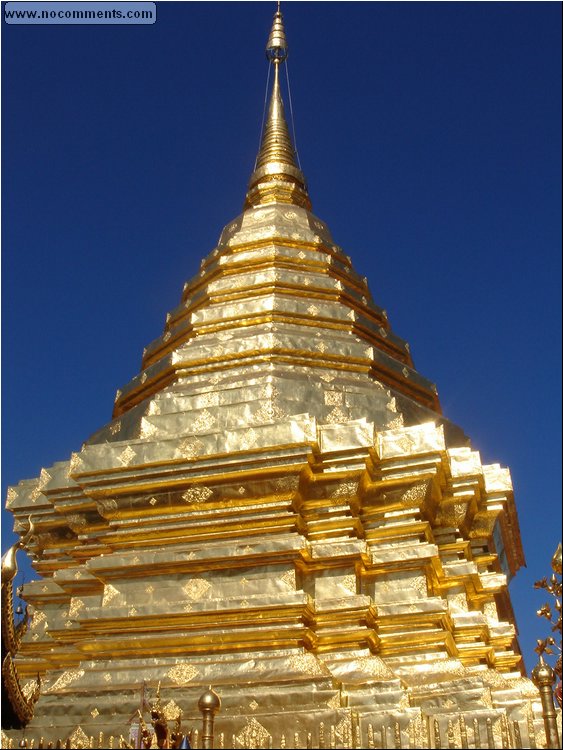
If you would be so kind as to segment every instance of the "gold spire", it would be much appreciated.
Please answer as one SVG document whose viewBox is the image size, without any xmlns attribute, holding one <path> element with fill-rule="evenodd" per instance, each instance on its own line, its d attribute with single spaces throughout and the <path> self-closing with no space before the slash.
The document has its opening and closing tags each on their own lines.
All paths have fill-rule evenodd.
<svg viewBox="0 0 563 750">
<path fill-rule="evenodd" d="M 281 66 L 287 58 L 288 48 L 279 2 L 266 47 L 266 55 L 273 68 L 273 83 L 269 106 L 261 144 L 254 171 L 250 179 L 248 192 L 246 197 L 245 208 L 262 204 L 279 202 L 296 204 L 307 208 L 311 208 L 304 176 L 299 168 L 285 115 L 279 80 Z"/>
</svg>

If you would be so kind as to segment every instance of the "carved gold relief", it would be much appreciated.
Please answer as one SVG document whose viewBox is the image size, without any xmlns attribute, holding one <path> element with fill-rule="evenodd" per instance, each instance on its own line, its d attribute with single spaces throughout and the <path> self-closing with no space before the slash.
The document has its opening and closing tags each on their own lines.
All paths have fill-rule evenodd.
<svg viewBox="0 0 563 750">
<path fill-rule="evenodd" d="M 85 673 L 83 669 L 71 669 L 64 672 L 49 688 L 46 692 L 54 692 L 58 690 L 61 690 L 67 687 L 83 677 Z"/>
<path fill-rule="evenodd" d="M 358 483 L 356 482 L 341 482 L 335 489 L 331 491 L 329 497 L 333 498 L 346 497 L 352 496 L 356 494 Z"/>
<path fill-rule="evenodd" d="M 287 571 L 279 578 L 283 583 L 293 590 L 295 590 L 296 586 L 296 581 L 295 570 Z"/>
<path fill-rule="evenodd" d="M 13 487 L 9 487 L 7 491 L 7 496 L 6 507 L 11 507 L 17 498 L 17 492 Z"/>
<path fill-rule="evenodd" d="M 248 719 L 245 726 L 236 736 L 237 746 L 248 749 L 252 748 L 261 747 L 269 740 L 271 736 L 264 726 L 257 721 L 253 716 L 252 718 Z"/>
<path fill-rule="evenodd" d="M 256 412 L 254 416 L 257 421 L 262 422 L 266 422 L 284 418 L 287 416 L 283 410 L 276 404 L 274 400 L 270 400 L 262 405 Z"/>
<path fill-rule="evenodd" d="M 299 477 L 284 477 L 276 480 L 275 485 L 276 490 L 281 491 L 287 491 L 294 490 L 298 487 L 299 481 Z"/>
<path fill-rule="evenodd" d="M 136 455 L 135 451 L 130 447 L 132 446 L 127 446 L 118 456 L 119 461 L 125 466 L 129 465 L 135 457 Z"/>
<path fill-rule="evenodd" d="M 195 438 L 190 438 L 180 442 L 179 449 L 182 455 L 186 458 L 191 459 L 195 458 L 200 455 L 205 445 L 199 440 Z"/>
<path fill-rule="evenodd" d="M 34 629 L 38 628 L 41 623 L 46 623 L 47 617 L 45 611 L 36 610 L 33 614 L 31 624 L 31 628 Z"/>
<path fill-rule="evenodd" d="M 184 501 L 188 503 L 203 502 L 213 495 L 213 491 L 209 488 L 204 486 L 196 486 L 189 489 L 182 494 Z"/>
<path fill-rule="evenodd" d="M 141 421 L 140 437 L 145 438 L 152 437 L 158 433 L 158 428 L 154 424 L 143 418 Z"/>
<path fill-rule="evenodd" d="M 195 678 L 200 672 L 192 665 L 188 663 L 180 663 L 169 669 L 167 673 L 166 673 L 169 678 L 178 685 L 186 684 Z"/>
<path fill-rule="evenodd" d="M 37 688 L 37 680 L 33 680 L 25 683 L 22 687 L 22 693 L 26 700 L 30 700 L 36 694 Z"/>
<path fill-rule="evenodd" d="M 291 668 L 297 671 L 313 676 L 320 675 L 324 675 L 325 673 L 320 664 L 313 654 L 307 653 L 297 654 L 290 657 L 289 662 Z"/>
<path fill-rule="evenodd" d="M 358 663 L 362 670 L 373 677 L 380 679 L 386 679 L 393 677 L 393 673 L 381 658 L 373 655 L 373 656 L 362 657 L 358 659 Z"/>
<path fill-rule="evenodd" d="M 344 399 L 344 393 L 339 391 L 324 391 L 324 400 L 326 405 L 339 405 L 343 403 Z"/>
<path fill-rule="evenodd" d="M 163 708 L 163 714 L 167 721 L 175 721 L 179 716 L 182 712 L 180 708 L 174 700 L 170 700 Z"/>
<path fill-rule="evenodd" d="M 110 584 L 105 584 L 104 591 L 102 601 L 102 607 L 106 606 L 120 593 L 115 587 Z"/>
<path fill-rule="evenodd" d="M 199 599 L 208 592 L 211 587 L 211 584 L 203 578 L 191 578 L 182 588 L 183 590 L 189 597 L 195 601 Z"/>
<path fill-rule="evenodd" d="M 339 723 L 335 727 L 335 733 L 336 737 L 339 742 L 344 747 L 351 747 L 352 727 L 351 716 L 346 716 L 341 719 Z"/>
<path fill-rule="evenodd" d="M 74 730 L 69 737 L 71 747 L 81 749 L 90 747 L 90 742 L 89 738 L 79 725 Z"/>
<path fill-rule="evenodd" d="M 331 424 L 341 424 L 348 421 L 349 417 L 339 407 L 335 407 L 328 415 L 325 420 L 326 423 Z"/>
<path fill-rule="evenodd" d="M 36 501 L 40 496 L 42 494 L 40 489 L 36 486 L 31 492 L 29 496 L 32 502 L 35 503 Z"/>
<path fill-rule="evenodd" d="M 335 710 L 340 708 L 341 707 L 341 703 L 340 694 L 336 694 L 330 699 L 326 702 L 327 707 Z"/>
<path fill-rule="evenodd" d="M 212 428 L 216 421 L 215 417 L 205 408 L 198 416 L 196 420 L 192 423 L 192 430 L 197 433 L 198 433 L 210 430 Z"/>
<path fill-rule="evenodd" d="M 71 600 L 68 612 L 68 616 L 71 618 L 76 618 L 82 608 L 85 606 L 83 601 L 79 598 L 73 597 Z"/>
<path fill-rule="evenodd" d="M 216 392 L 210 392 L 201 395 L 198 400 L 201 407 L 217 406 L 219 402 L 219 394 Z"/>
</svg>

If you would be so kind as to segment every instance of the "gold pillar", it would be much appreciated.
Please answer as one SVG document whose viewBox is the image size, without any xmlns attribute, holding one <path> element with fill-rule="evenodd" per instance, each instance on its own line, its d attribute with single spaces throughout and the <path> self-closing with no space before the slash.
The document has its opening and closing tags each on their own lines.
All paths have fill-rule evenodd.
<svg viewBox="0 0 563 750">
<path fill-rule="evenodd" d="M 212 689 L 210 685 L 208 690 L 203 693 L 198 702 L 198 707 L 203 716 L 202 735 L 202 746 L 203 750 L 213 750 L 214 740 L 214 719 L 215 715 L 220 709 L 221 705 L 221 701 L 218 695 Z"/>
<path fill-rule="evenodd" d="M 555 681 L 555 675 L 554 671 L 545 661 L 540 654 L 539 662 L 532 671 L 531 676 L 534 683 L 539 689 L 542 705 L 542 711 L 548 748 L 560 748 L 559 738 L 556 718 L 556 714 L 553 701 L 553 685 Z"/>
</svg>

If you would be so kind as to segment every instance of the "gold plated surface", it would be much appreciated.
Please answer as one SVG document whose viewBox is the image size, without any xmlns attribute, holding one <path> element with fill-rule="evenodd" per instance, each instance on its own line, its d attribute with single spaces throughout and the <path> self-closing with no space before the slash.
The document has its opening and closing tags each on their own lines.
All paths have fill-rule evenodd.
<svg viewBox="0 0 563 750">
<path fill-rule="evenodd" d="M 81 450 L 9 490 L 7 504 L 21 533 L 30 515 L 36 529 L 25 545 L 43 579 L 24 585 L 32 621 L 14 661 L 23 682 L 42 676 L 42 692 L 28 733 L 84 748 L 91 738 L 119 737 L 138 708 L 143 685 L 157 687 L 170 716 L 180 709 L 189 727 L 199 727 L 198 699 L 211 684 L 222 702 L 213 730 L 207 725 L 204 742 L 213 734 L 220 747 L 449 747 L 534 745 L 541 730 L 539 693 L 523 676 L 506 582 L 524 562 L 509 470 L 483 463 L 461 430 L 442 416 L 435 386 L 415 370 L 407 344 L 392 332 L 387 318 L 323 222 L 311 213 L 304 177 L 297 165 L 281 101 L 279 72 L 288 49 L 279 12 L 268 45 L 274 78 L 266 128 L 242 214 L 225 226 L 216 248 L 202 261 L 200 273 L 185 285 L 180 304 L 169 313 L 162 336 L 145 348 L 141 372 L 117 392 L 112 421 L 88 439 Z"/>
</svg>

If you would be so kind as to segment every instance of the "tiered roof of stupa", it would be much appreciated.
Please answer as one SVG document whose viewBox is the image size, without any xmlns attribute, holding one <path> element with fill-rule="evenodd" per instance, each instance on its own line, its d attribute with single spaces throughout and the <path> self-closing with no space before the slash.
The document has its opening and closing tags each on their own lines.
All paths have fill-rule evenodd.
<svg viewBox="0 0 563 750">
<path fill-rule="evenodd" d="M 452 733 L 504 737 L 508 727 L 532 738 L 531 684 L 523 679 L 506 581 L 524 563 L 509 473 L 497 465 L 484 466 L 461 430 L 442 416 L 435 386 L 415 370 L 408 345 L 398 336 L 322 220 L 315 216 L 285 121 L 279 75 L 288 51 L 279 10 L 267 45 L 274 81 L 262 142 L 241 215 L 228 224 L 195 278 L 185 284 L 180 304 L 168 314 L 163 335 L 146 347 L 140 373 L 117 392 L 112 420 L 88 439 L 80 451 L 9 490 L 7 504 L 23 534 L 30 516 L 35 527 L 24 543 L 43 579 L 24 586 L 33 617 L 14 663 L 24 690 L 41 673 L 42 691 L 29 732 L 81 741 L 100 732 L 119 734 L 137 705 L 140 685 L 161 683 L 162 695 L 194 722 L 201 688 L 212 683 L 223 697 L 223 746 L 251 747 L 286 740 L 285 710 L 293 710 L 294 731 L 322 746 L 324 732 L 342 747 L 388 733 L 404 746 L 429 746 Z"/>
</svg>

